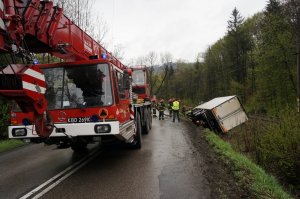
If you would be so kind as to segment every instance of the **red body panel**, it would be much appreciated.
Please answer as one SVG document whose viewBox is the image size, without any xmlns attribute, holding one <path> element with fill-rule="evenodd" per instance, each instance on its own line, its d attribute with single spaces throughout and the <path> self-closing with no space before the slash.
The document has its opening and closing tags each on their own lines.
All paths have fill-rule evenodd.
<svg viewBox="0 0 300 199">
<path fill-rule="evenodd" d="M 134 71 L 139 71 L 143 73 L 144 79 L 145 80 L 143 84 L 144 85 L 133 85 L 133 90 L 134 92 L 137 91 L 136 93 L 140 99 L 149 99 L 150 101 L 150 92 L 149 81 L 146 66 L 141 66 L 132 68 L 131 69 L 134 74 Z"/>
<path fill-rule="evenodd" d="M 97 107 L 89 108 L 82 108 L 62 109 L 50 110 L 46 111 L 51 115 L 53 123 L 68 123 L 68 118 L 85 117 L 91 118 L 94 114 L 95 115 L 99 116 L 101 120 L 118 120 L 121 124 L 130 120 L 130 114 L 129 107 L 130 101 L 128 91 L 126 94 L 126 99 L 119 99 L 119 105 L 114 103 L 114 104 L 110 106 Z M 65 67 L 74 67 L 89 64 L 106 63 L 110 64 L 109 60 L 103 59 L 98 60 L 94 60 L 73 62 L 66 63 L 44 64 L 39 65 L 39 69 L 55 68 L 64 66 Z M 21 125 L 24 118 L 28 119 L 31 123 L 35 123 L 34 122 L 35 115 L 31 112 L 27 113 L 20 112 L 16 112 L 11 114 L 16 116 L 11 117 L 11 124 L 16 125 Z M 111 70 L 110 77 L 112 81 L 112 86 L 114 87 L 116 82 L 112 73 L 114 70 L 111 64 L 110 70 Z M 117 97 L 119 98 L 119 93 L 115 93 L 113 88 L 113 93 L 114 99 Z M 103 109 L 107 114 L 106 116 L 101 115 Z M 0 92 L 7 93 L 7 91 L 0 91 Z M 88 122 L 90 121 L 85 121 Z"/>
</svg>

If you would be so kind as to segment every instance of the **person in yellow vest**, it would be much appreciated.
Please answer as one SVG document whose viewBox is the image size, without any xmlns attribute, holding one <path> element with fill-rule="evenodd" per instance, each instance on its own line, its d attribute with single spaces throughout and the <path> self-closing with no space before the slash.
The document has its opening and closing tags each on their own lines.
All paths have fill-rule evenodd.
<svg viewBox="0 0 300 199">
<path fill-rule="evenodd" d="M 177 115 L 178 122 L 180 122 L 179 114 L 180 106 L 179 102 L 177 98 L 175 98 L 175 100 L 173 102 L 172 106 L 173 118 L 173 122 L 175 122 L 175 118 Z"/>
</svg>

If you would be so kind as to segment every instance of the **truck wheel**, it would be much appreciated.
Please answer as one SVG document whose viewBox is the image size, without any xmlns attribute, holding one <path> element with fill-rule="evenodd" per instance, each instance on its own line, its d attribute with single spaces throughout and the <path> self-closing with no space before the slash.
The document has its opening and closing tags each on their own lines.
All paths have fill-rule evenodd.
<svg viewBox="0 0 300 199">
<path fill-rule="evenodd" d="M 148 110 L 149 116 L 149 128 L 151 131 L 152 127 L 152 120 L 151 109 Z"/>
<path fill-rule="evenodd" d="M 145 115 L 145 125 L 143 126 L 142 133 L 144 134 L 148 134 L 150 130 L 150 115 L 148 110 L 146 108 Z"/>
<path fill-rule="evenodd" d="M 133 149 L 140 149 L 142 145 L 142 137 L 141 133 L 142 129 L 141 124 L 140 114 L 138 113 L 136 117 L 136 134 L 134 140 L 131 145 Z"/>
<path fill-rule="evenodd" d="M 74 141 L 71 143 L 71 147 L 74 152 L 85 152 L 87 149 L 87 143 L 83 141 L 78 139 L 79 140 Z"/>
</svg>

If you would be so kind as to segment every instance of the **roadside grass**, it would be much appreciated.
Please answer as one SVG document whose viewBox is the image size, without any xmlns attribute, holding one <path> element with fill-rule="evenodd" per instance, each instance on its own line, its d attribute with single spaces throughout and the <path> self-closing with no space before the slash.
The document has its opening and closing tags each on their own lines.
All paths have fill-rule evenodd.
<svg viewBox="0 0 300 199">
<path fill-rule="evenodd" d="M 239 183 L 247 189 L 257 198 L 264 199 L 288 199 L 293 198 L 289 194 L 285 192 L 274 177 L 269 175 L 261 168 L 255 164 L 250 161 L 247 157 L 233 150 L 230 144 L 224 141 L 220 138 L 214 133 L 209 131 L 205 131 L 205 135 L 207 139 L 217 153 L 221 156 L 222 160 L 224 160 L 225 164 L 229 166 Z"/>
<path fill-rule="evenodd" d="M 22 142 L 24 141 L 18 140 L 1 140 L 0 143 L 0 153 L 3 152 L 19 147 L 24 145 L 27 143 Z"/>
</svg>

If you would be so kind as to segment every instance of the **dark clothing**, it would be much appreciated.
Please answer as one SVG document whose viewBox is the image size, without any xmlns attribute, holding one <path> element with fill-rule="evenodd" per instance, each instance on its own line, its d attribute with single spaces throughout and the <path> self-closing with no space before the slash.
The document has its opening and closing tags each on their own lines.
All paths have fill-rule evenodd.
<svg viewBox="0 0 300 199">
<path fill-rule="evenodd" d="M 172 117 L 172 106 L 173 102 L 171 102 L 173 101 L 169 102 L 168 106 L 169 112 L 169 116 Z"/>
<path fill-rule="evenodd" d="M 165 104 L 161 102 L 161 103 L 158 104 L 158 110 L 160 111 L 164 111 L 165 109 Z"/>
<path fill-rule="evenodd" d="M 185 115 L 186 111 L 186 107 L 184 105 L 182 109 L 182 114 Z"/>
<path fill-rule="evenodd" d="M 159 111 L 159 120 L 162 120 L 160 119 L 164 120 L 164 111 Z"/>
<path fill-rule="evenodd" d="M 179 110 L 173 110 L 173 122 L 175 122 L 175 118 L 177 115 L 178 122 L 180 122 L 179 114 Z"/>
<path fill-rule="evenodd" d="M 164 115 L 165 105 L 162 101 L 161 104 L 160 102 L 158 106 L 159 114 L 159 121 L 160 119 L 164 120 Z"/>
<path fill-rule="evenodd" d="M 157 117 L 156 112 L 156 103 L 154 101 L 152 104 L 153 117 Z"/>
<path fill-rule="evenodd" d="M 154 107 L 153 109 L 153 117 L 157 117 L 156 113 L 156 109 Z"/>
</svg>

